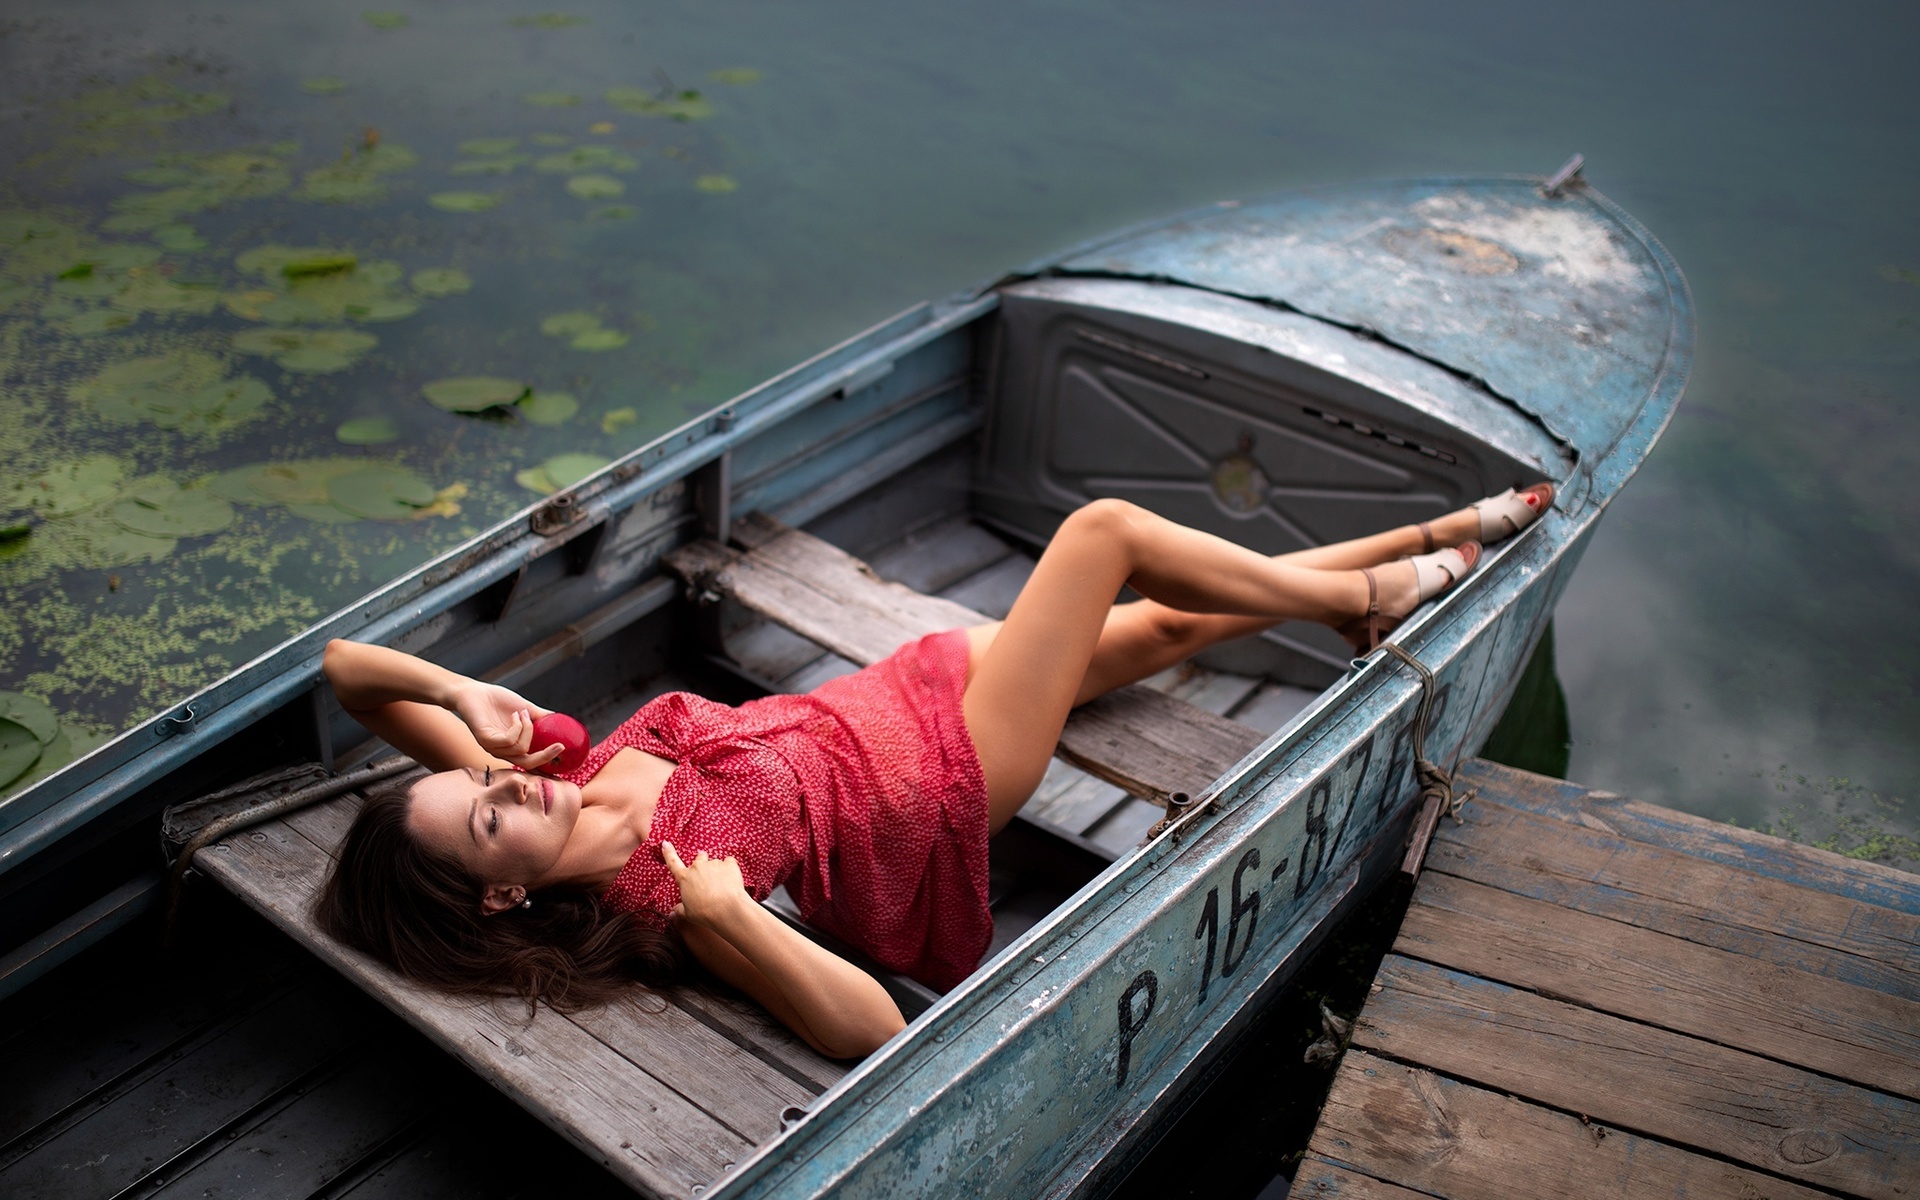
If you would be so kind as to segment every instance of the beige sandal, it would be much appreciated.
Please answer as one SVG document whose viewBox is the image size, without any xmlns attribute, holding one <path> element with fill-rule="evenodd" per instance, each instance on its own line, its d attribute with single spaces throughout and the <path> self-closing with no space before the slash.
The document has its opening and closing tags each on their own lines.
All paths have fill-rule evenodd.
<svg viewBox="0 0 1920 1200">
<path fill-rule="evenodd" d="M 1467 542 L 1456 548 L 1449 548 L 1414 556 L 1404 560 L 1412 563 L 1416 571 L 1417 601 L 1407 614 L 1383 615 L 1379 611 L 1377 579 L 1372 568 L 1360 568 L 1367 582 L 1369 598 L 1367 614 L 1336 627 L 1337 632 L 1360 654 L 1370 653 L 1423 603 L 1449 589 L 1470 573 L 1481 557 L 1482 546 L 1476 542 Z"/>
<path fill-rule="evenodd" d="M 1537 520 L 1552 504 L 1555 492 L 1551 483 L 1538 483 L 1520 492 L 1510 488 L 1502 493 L 1475 502 L 1470 506 L 1479 514 L 1481 542 L 1487 544 L 1503 540 L 1520 532 Z M 1529 494 L 1539 496 L 1538 506 L 1528 504 L 1527 498 Z M 1432 536 L 1423 528 L 1430 549 Z"/>
</svg>

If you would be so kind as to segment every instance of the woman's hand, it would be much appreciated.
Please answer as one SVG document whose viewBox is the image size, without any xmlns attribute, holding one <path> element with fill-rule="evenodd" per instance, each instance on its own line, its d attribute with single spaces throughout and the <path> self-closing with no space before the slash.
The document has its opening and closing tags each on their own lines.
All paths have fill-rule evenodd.
<svg viewBox="0 0 1920 1200">
<path fill-rule="evenodd" d="M 677 919 L 689 921 L 707 928 L 716 929 L 738 910 L 738 906 L 747 898 L 743 876 L 736 858 L 713 859 L 702 850 L 691 864 L 685 863 L 671 843 L 662 842 L 662 857 L 680 890 L 681 902 L 671 914 Z"/>
<path fill-rule="evenodd" d="M 540 748 L 531 746 L 533 721 L 551 711 L 533 705 L 507 688 L 475 681 L 467 681 L 451 695 L 447 706 L 465 722 L 480 747 L 488 753 L 522 768 L 537 768 L 556 758 L 564 749 L 558 742 Z"/>
</svg>

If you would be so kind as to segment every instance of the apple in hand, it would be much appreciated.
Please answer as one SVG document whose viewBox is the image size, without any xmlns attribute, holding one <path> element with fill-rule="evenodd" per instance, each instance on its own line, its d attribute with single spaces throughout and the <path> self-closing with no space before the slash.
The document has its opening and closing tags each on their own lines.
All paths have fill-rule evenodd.
<svg viewBox="0 0 1920 1200">
<path fill-rule="evenodd" d="M 558 773 L 566 773 L 578 769 L 587 759 L 590 747 L 590 740 L 586 729 L 577 719 L 562 713 L 554 712 L 538 718 L 533 724 L 530 750 L 535 754 L 558 742 L 563 748 L 560 754 L 541 768 Z"/>
</svg>

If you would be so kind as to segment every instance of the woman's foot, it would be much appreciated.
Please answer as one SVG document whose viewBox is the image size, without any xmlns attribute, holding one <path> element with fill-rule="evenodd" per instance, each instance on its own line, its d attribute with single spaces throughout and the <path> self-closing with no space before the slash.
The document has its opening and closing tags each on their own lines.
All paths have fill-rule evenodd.
<svg viewBox="0 0 1920 1200">
<path fill-rule="evenodd" d="M 1511 489 L 1416 527 L 1421 533 L 1423 550 L 1430 552 L 1438 548 L 1458 546 L 1468 541 L 1478 541 L 1485 545 L 1504 540 L 1531 524 L 1550 507 L 1556 491 L 1551 483 L 1542 482 L 1521 490 Z"/>
<path fill-rule="evenodd" d="M 1336 629 L 1361 654 L 1372 652 L 1381 640 L 1401 624 L 1419 605 L 1451 588 L 1473 570 L 1482 555 L 1480 543 L 1466 540 L 1457 546 L 1360 570 L 1366 586 L 1368 604 L 1361 614 Z"/>
</svg>

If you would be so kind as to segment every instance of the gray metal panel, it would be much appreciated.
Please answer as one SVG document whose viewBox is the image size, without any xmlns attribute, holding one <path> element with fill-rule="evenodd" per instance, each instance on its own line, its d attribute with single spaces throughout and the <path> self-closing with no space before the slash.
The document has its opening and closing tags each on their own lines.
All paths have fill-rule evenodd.
<svg viewBox="0 0 1920 1200">
<path fill-rule="evenodd" d="M 1572 452 L 1520 411 L 1429 362 L 1334 326 L 1257 303 L 1180 286 L 1121 280 L 1043 279 L 1003 290 L 995 401 L 981 486 L 983 511 L 1044 537 L 1061 516 L 1091 498 L 1114 495 L 1268 553 L 1289 551 L 1437 516 L 1505 486 L 1570 474 Z"/>
</svg>

